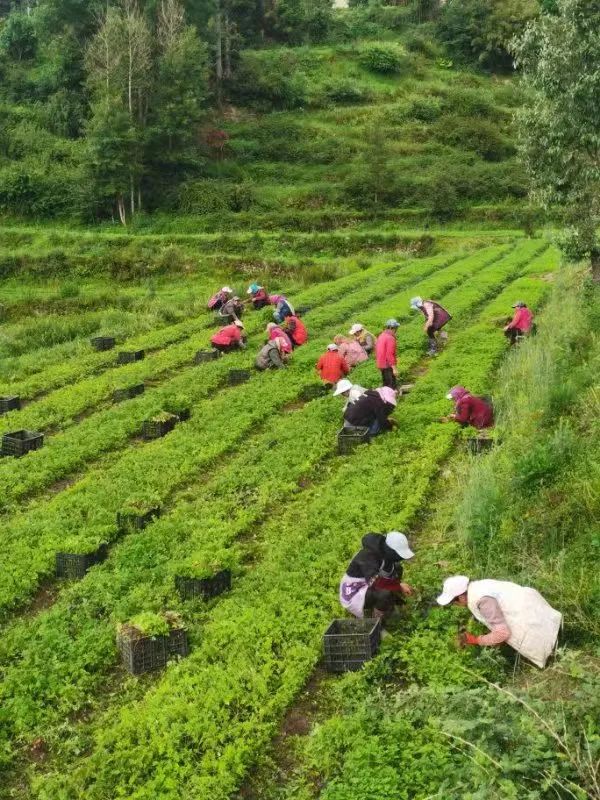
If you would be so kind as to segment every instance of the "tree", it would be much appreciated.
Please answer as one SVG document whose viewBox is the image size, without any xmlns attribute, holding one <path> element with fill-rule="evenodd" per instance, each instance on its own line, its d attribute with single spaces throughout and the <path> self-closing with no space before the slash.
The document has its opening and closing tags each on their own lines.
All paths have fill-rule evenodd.
<svg viewBox="0 0 600 800">
<path fill-rule="evenodd" d="M 4 53 L 10 58 L 18 62 L 30 59 L 35 57 L 37 41 L 34 27 L 30 18 L 26 13 L 19 11 L 13 11 L 8 17 L 0 31 L 0 52 Z"/>
<path fill-rule="evenodd" d="M 600 222 L 600 71 L 597 66 L 600 49 L 600 6 L 597 0 L 558 0 L 557 13 L 544 15 L 529 25 L 524 33 L 514 44 L 515 54 L 531 98 L 518 115 L 520 150 L 530 176 L 532 196 L 546 208 L 557 205 L 564 210 L 567 227 L 562 243 L 565 254 L 572 259 L 590 258 L 595 281 L 600 281 L 600 241 L 597 233 Z"/>
</svg>

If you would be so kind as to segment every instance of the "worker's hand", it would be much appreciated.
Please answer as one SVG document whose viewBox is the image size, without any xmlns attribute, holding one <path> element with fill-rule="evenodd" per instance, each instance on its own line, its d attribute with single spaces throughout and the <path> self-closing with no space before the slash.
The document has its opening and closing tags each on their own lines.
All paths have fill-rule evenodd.
<svg viewBox="0 0 600 800">
<path fill-rule="evenodd" d="M 404 595 L 409 596 L 413 595 L 414 591 L 412 587 L 409 584 L 401 582 L 400 585 L 401 590 Z"/>
<path fill-rule="evenodd" d="M 443 416 L 439 418 L 439 421 L 442 423 L 446 423 L 450 421 L 450 417 L 448 416 Z"/>
<path fill-rule="evenodd" d="M 394 376 L 397 376 L 398 372 L 397 368 L 396 366 L 392 366 L 392 372 Z"/>
<path fill-rule="evenodd" d="M 460 648 L 470 645 L 478 645 L 478 637 L 466 631 L 461 631 L 457 638 L 457 643 Z"/>
<path fill-rule="evenodd" d="M 391 428 L 395 428 L 394 429 L 398 427 L 398 422 L 394 419 L 388 419 L 389 425 L 390 423 Z"/>
</svg>

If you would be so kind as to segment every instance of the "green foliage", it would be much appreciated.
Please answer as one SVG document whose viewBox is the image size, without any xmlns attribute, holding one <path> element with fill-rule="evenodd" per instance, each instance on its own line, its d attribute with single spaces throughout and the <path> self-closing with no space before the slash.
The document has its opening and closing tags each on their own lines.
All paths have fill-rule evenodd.
<svg viewBox="0 0 600 800">
<path fill-rule="evenodd" d="M 16 11 L 10 14 L 0 29 L 0 56 L 4 56 L 19 62 L 31 59 L 35 56 L 37 45 L 37 38 L 33 23 L 26 13 Z"/>
<path fill-rule="evenodd" d="M 385 75 L 391 75 L 406 71 L 409 63 L 409 60 L 404 50 L 397 45 L 373 44 L 362 49 L 359 55 L 359 61 L 365 68 L 373 72 Z"/>
<path fill-rule="evenodd" d="M 564 208 L 567 229 L 562 240 L 563 250 L 569 259 L 590 258 L 597 274 L 600 261 L 600 248 L 597 232 L 600 221 L 600 179 L 595 157 L 590 158 L 591 151 L 597 153 L 600 143 L 595 107 L 600 95 L 600 82 L 595 55 L 600 45 L 600 10 L 584 0 L 560 0 L 555 13 L 543 14 L 513 44 L 531 99 L 518 113 L 520 148 L 528 170 L 535 199 L 548 207 L 557 204 Z"/>
<path fill-rule="evenodd" d="M 509 52 L 509 44 L 513 36 L 521 32 L 526 23 L 538 14 L 539 8 L 537 0 L 491 0 L 452 0 L 443 5 L 438 25 L 440 37 L 454 57 L 477 63 L 486 69 L 507 72 L 512 70 L 513 59 Z"/>
</svg>

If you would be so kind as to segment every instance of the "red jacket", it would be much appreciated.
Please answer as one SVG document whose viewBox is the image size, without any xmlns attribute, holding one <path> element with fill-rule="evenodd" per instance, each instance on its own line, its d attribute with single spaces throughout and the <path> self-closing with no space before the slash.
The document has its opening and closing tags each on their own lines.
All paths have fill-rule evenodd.
<svg viewBox="0 0 600 800">
<path fill-rule="evenodd" d="M 513 329 L 518 329 L 524 333 L 528 333 L 532 327 L 533 315 L 530 309 L 526 307 L 521 307 L 516 309 L 512 320 L 507 327 L 508 330 Z"/>
<path fill-rule="evenodd" d="M 307 330 L 303 322 L 296 316 L 292 314 L 292 316 L 287 317 L 286 321 L 288 334 L 296 345 L 299 346 L 307 342 L 308 338 Z"/>
<path fill-rule="evenodd" d="M 211 337 L 211 341 L 213 344 L 228 345 L 241 341 L 241 329 L 236 324 L 231 324 L 220 329 L 216 334 Z"/>
<path fill-rule="evenodd" d="M 471 425 L 477 429 L 481 429 L 490 427 L 494 424 L 493 409 L 485 400 L 467 393 L 458 400 L 455 407 L 455 420 L 462 425 Z"/>
<path fill-rule="evenodd" d="M 322 380 L 329 383 L 335 384 L 349 372 L 349 368 L 343 357 L 336 351 L 328 351 L 319 358 L 316 366 Z"/>
<path fill-rule="evenodd" d="M 379 336 L 376 341 L 375 351 L 377 368 L 382 369 L 396 366 L 397 362 L 396 349 L 396 337 L 388 330 L 384 330 Z"/>
</svg>

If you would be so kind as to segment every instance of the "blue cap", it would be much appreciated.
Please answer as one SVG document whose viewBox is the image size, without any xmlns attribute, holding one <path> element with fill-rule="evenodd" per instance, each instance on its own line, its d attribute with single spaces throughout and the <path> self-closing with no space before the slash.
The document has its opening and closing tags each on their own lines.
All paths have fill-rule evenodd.
<svg viewBox="0 0 600 800">
<path fill-rule="evenodd" d="M 386 320 L 385 327 L 388 328 L 398 328 L 399 324 L 397 320 L 393 318 Z"/>
</svg>

